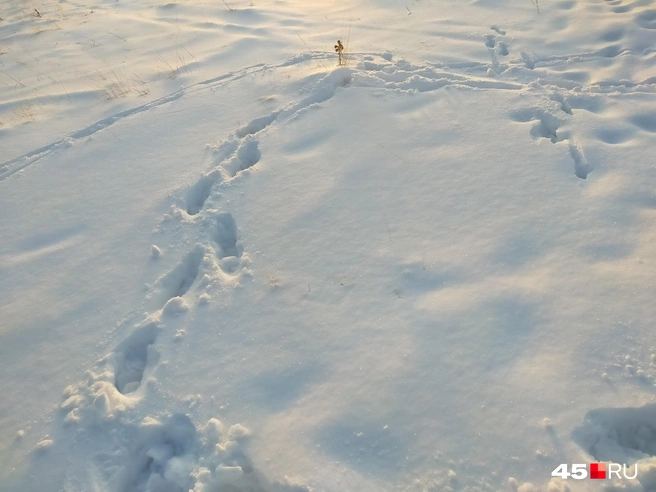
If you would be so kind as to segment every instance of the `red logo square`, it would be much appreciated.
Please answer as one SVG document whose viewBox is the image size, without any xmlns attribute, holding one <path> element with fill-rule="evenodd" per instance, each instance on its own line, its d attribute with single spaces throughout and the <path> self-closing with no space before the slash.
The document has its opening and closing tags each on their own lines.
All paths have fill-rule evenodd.
<svg viewBox="0 0 656 492">
<path fill-rule="evenodd" d="M 590 479 L 606 479 L 606 463 L 590 463 Z"/>
</svg>

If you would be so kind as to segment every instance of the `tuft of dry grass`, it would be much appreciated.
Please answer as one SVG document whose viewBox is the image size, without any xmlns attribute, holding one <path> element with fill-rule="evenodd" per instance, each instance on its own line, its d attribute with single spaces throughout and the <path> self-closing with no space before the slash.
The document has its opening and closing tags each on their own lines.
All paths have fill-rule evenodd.
<svg viewBox="0 0 656 492">
<path fill-rule="evenodd" d="M 335 52 L 338 53 L 338 65 L 340 66 L 344 65 L 345 60 L 344 57 L 344 46 L 340 40 L 338 40 L 336 45 L 334 45 Z"/>
<path fill-rule="evenodd" d="M 163 67 L 162 68 L 162 72 L 166 74 L 168 78 L 172 79 L 176 79 L 179 75 L 180 69 L 180 65 L 174 67 L 167 61 L 160 56 L 156 55 L 157 58 L 160 63 L 159 67 Z M 158 72 L 161 73 L 159 69 L 158 67 Z"/>
<path fill-rule="evenodd" d="M 130 90 L 126 83 L 118 76 L 114 70 L 111 70 L 109 77 L 104 76 L 100 71 L 96 70 L 96 72 L 100 77 L 100 78 L 105 84 L 102 90 L 106 99 L 116 99 L 124 96 L 128 94 Z"/>
<path fill-rule="evenodd" d="M 14 113 L 19 122 L 33 122 L 35 119 L 34 113 L 32 108 L 32 104 L 26 101 L 22 101 L 18 108 L 14 112 Z"/>
<path fill-rule="evenodd" d="M 126 74 L 119 75 L 114 69 L 110 69 L 106 76 L 98 70 L 94 70 L 102 84 L 100 90 L 104 95 L 107 100 L 115 99 L 126 96 L 130 94 L 135 94 L 141 96 L 147 95 L 150 91 L 147 85 L 138 75 L 134 74 L 132 78 L 128 78 Z"/>
</svg>

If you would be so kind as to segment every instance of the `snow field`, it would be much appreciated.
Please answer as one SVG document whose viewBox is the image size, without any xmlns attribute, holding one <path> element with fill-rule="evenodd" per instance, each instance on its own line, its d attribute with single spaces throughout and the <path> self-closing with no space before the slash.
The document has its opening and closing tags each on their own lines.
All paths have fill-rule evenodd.
<svg viewBox="0 0 656 492">
<path fill-rule="evenodd" d="M 8 457 L 5 484 L 9 490 L 205 491 L 400 490 L 598 490 L 595 484 L 549 480 L 556 464 L 605 460 L 636 463 L 642 468 L 639 481 L 614 485 L 619 491 L 653 489 L 654 424 L 652 399 L 655 373 L 652 322 L 654 199 L 650 184 L 656 110 L 653 101 L 653 9 L 645 2 L 556 2 L 537 13 L 525 2 L 502 6 L 479 1 L 438 10 L 438 2 L 382 3 L 339 9 L 340 17 L 366 13 L 350 26 L 377 50 L 352 52 L 348 67 L 336 68 L 328 53 L 294 53 L 291 31 L 279 42 L 288 58 L 244 69 L 255 28 L 265 40 L 292 26 L 317 27 L 318 14 L 284 2 L 272 7 L 238 6 L 236 11 L 206 12 L 223 20 L 237 57 L 207 60 L 180 90 L 163 83 L 143 104 L 132 91 L 78 117 L 75 108 L 59 108 L 64 136 L 37 132 L 39 121 L 3 130 L 13 147 L 2 168 L 3 274 L 3 371 L 2 454 Z M 202 29 L 189 20 L 197 7 L 171 4 L 150 9 L 159 14 L 185 9 L 184 28 Z M 324 29 L 302 35 L 308 45 L 318 46 Z M 56 410 L 51 408 L 66 380 L 71 378 Z M 215 65 L 231 69 L 217 76 Z"/>
</svg>

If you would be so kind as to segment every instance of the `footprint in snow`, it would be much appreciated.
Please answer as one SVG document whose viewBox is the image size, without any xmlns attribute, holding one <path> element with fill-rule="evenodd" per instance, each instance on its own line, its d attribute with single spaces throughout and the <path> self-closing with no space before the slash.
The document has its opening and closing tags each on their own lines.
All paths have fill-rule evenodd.
<svg viewBox="0 0 656 492">
<path fill-rule="evenodd" d="M 226 273 L 234 273 L 238 268 L 242 254 L 242 249 L 238 242 L 238 236 L 236 223 L 233 217 L 230 213 L 224 212 L 218 215 L 216 221 L 216 227 L 214 236 L 214 240 L 217 245 L 217 255 L 219 259 L 219 264 L 222 270 Z"/>
<path fill-rule="evenodd" d="M 197 245 L 177 266 L 168 273 L 158 279 L 155 285 L 156 295 L 160 300 L 162 306 L 167 305 L 172 299 L 182 297 L 187 293 L 198 277 L 199 269 L 205 253 L 204 247 Z"/>
<path fill-rule="evenodd" d="M 607 461 L 631 465 L 639 460 L 656 456 L 656 405 L 649 404 L 641 407 L 611 408 L 603 408 L 592 410 L 585 416 L 584 423 L 572 432 L 573 440 L 577 443 L 597 461 Z M 656 477 L 643 476 L 640 481 L 645 490 L 653 490 L 656 485 Z"/>
<path fill-rule="evenodd" d="M 491 29 L 498 34 L 489 34 L 485 36 L 485 46 L 496 53 L 501 56 L 509 56 L 508 44 L 503 40 L 498 37 L 506 35 L 506 31 L 503 31 L 496 26 L 492 26 Z"/>
<path fill-rule="evenodd" d="M 115 379 L 114 383 L 117 389 L 120 393 L 125 395 L 136 391 L 139 387 L 142 381 L 144 373 L 149 361 L 150 355 L 150 347 L 155 343 L 159 329 L 155 323 L 150 323 L 136 330 L 125 340 L 118 346 L 114 353 L 115 361 Z"/>
<path fill-rule="evenodd" d="M 232 177 L 245 170 L 250 168 L 259 162 L 261 158 L 261 152 L 259 149 L 259 142 L 255 139 L 247 137 L 240 145 L 234 157 L 223 165 L 224 168 L 229 174 Z"/>
<path fill-rule="evenodd" d="M 574 171 L 576 176 L 581 179 L 586 179 L 589 173 L 594 169 L 588 162 L 581 146 L 574 141 L 569 133 L 565 132 L 559 133 L 558 129 L 565 122 L 542 108 L 526 108 L 511 113 L 510 118 L 514 121 L 524 123 L 536 121 L 531 129 L 530 133 L 533 138 L 547 138 L 554 144 L 564 141 L 568 141 L 569 152 L 574 164 Z M 556 94 L 552 99 L 561 103 L 561 110 L 568 115 L 571 114 L 571 106 L 568 105 L 566 100 Z"/>
</svg>

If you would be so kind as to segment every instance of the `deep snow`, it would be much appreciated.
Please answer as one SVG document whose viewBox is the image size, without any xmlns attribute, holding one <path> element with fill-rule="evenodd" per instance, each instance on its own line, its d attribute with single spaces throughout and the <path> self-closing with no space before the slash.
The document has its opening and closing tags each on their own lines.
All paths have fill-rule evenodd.
<svg viewBox="0 0 656 492">
<path fill-rule="evenodd" d="M 654 293 L 656 78 L 656 7 L 650 2 L 571 0 L 541 3 L 472 1 L 246 2 L 67 2 L 10 2 L 0 10 L 0 122 L 0 310 L 0 489 L 12 491 L 269 491 L 618 490 L 647 491 L 656 488 L 656 359 Z M 596 459 L 639 465 L 638 480 L 608 483 L 550 478 L 559 463 L 586 463 Z M 346 40 L 348 64 L 339 68 L 332 44 Z"/>
</svg>

